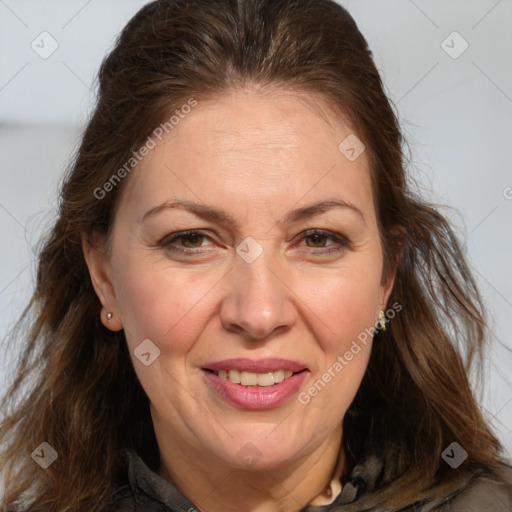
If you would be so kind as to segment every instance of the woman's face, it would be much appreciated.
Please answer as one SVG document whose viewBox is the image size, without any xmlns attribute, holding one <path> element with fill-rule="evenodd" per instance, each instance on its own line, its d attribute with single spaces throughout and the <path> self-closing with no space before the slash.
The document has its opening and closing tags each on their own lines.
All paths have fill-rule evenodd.
<svg viewBox="0 0 512 512">
<path fill-rule="evenodd" d="M 136 373 L 150 400 L 152 416 L 159 444 L 176 445 L 235 466 L 276 467 L 312 452 L 341 432 L 341 423 L 365 373 L 372 342 L 362 343 L 360 334 L 373 325 L 384 307 L 392 284 L 381 282 L 383 264 L 366 153 L 351 138 L 340 145 L 352 132 L 346 123 L 334 117 L 320 98 L 278 91 L 269 95 L 246 89 L 208 101 L 201 101 L 165 135 L 131 173 L 114 222 L 111 250 L 104 261 L 105 278 L 97 289 L 107 311 L 122 322 Z"/>
</svg>

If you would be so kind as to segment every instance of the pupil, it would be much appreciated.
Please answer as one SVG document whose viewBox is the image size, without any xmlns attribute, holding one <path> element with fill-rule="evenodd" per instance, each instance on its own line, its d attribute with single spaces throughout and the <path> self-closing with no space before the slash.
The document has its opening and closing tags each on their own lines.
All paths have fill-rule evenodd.
<svg viewBox="0 0 512 512">
<path fill-rule="evenodd" d="M 199 238 L 203 236 L 202 235 L 196 234 L 190 234 L 184 239 L 187 240 L 193 244 L 197 243 Z"/>
<path fill-rule="evenodd" d="M 316 244 L 321 243 L 321 239 L 326 237 L 323 236 L 325 235 L 314 234 L 309 236 L 311 237 L 309 238 L 313 239 L 313 244 Z"/>
</svg>

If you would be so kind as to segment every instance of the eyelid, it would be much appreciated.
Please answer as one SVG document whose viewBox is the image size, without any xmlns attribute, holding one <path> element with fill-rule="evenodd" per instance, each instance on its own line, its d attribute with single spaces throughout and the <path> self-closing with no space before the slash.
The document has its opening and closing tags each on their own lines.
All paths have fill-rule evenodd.
<svg viewBox="0 0 512 512">
<path fill-rule="evenodd" d="M 347 237 L 335 232 L 327 230 L 315 228 L 311 228 L 302 232 L 297 235 L 300 239 L 303 239 L 316 234 L 330 238 L 334 241 L 342 245 L 349 245 L 350 243 Z"/>
<path fill-rule="evenodd" d="M 349 248 L 351 244 L 347 237 L 332 231 L 316 228 L 312 228 L 301 232 L 293 239 L 303 240 L 309 236 L 316 235 L 324 236 L 331 239 L 335 243 L 329 246 L 316 248 L 312 247 L 309 248 L 313 254 L 326 254 L 330 252 L 338 252 L 345 248 Z M 174 241 L 192 234 L 201 235 L 210 240 L 214 240 L 207 230 L 199 229 L 191 229 L 172 233 L 162 238 L 158 243 L 158 245 L 168 250 L 184 254 L 200 254 L 205 252 L 202 246 L 195 248 L 173 246 L 171 245 Z M 334 249 L 337 243 L 341 247 Z"/>
<path fill-rule="evenodd" d="M 185 230 L 172 233 L 165 236 L 157 242 L 157 245 L 166 247 L 176 240 L 183 237 L 194 234 L 202 235 L 206 238 L 213 240 L 212 236 L 205 230 L 199 229 L 191 229 L 189 230 Z M 194 249 L 192 248 L 183 248 L 186 249 Z"/>
</svg>

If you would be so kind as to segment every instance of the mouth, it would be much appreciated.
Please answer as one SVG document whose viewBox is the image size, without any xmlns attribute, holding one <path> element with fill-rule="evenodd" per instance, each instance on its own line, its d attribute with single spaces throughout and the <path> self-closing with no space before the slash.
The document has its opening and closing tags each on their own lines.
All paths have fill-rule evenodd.
<svg viewBox="0 0 512 512">
<path fill-rule="evenodd" d="M 310 373 L 309 369 L 299 362 L 276 358 L 256 361 L 245 358 L 238 358 L 208 363 L 201 369 L 207 383 L 216 396 L 241 409 L 259 410 L 276 408 L 287 402 L 300 391 Z"/>
<path fill-rule="evenodd" d="M 308 371 L 306 369 L 297 372 L 281 369 L 260 373 L 258 373 L 233 369 L 227 370 L 214 370 L 206 368 L 203 368 L 204 371 L 211 373 L 222 379 L 228 380 L 232 383 L 250 387 L 270 387 L 279 384 L 297 374 Z"/>
</svg>

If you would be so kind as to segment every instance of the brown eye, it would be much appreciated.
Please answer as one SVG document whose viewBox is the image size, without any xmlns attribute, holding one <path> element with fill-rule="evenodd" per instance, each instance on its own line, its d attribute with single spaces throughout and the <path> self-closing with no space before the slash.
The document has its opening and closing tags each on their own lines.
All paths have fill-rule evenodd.
<svg viewBox="0 0 512 512">
<path fill-rule="evenodd" d="M 205 237 L 204 235 L 195 233 L 191 233 L 193 234 L 182 235 L 173 240 L 180 239 L 182 239 L 184 246 L 192 248 L 196 248 L 201 246 L 201 243 Z M 190 242 L 190 245 L 187 245 L 186 241 Z"/>
<path fill-rule="evenodd" d="M 320 230 L 310 230 L 303 233 L 301 238 L 306 241 L 306 246 L 313 250 L 312 252 L 321 255 L 329 253 L 333 253 L 340 252 L 350 246 L 349 241 L 343 236 L 332 232 Z M 327 245 L 326 244 L 329 240 L 333 241 Z"/>
<path fill-rule="evenodd" d="M 323 245 L 325 242 L 329 237 L 325 235 L 317 233 L 315 233 L 305 237 L 305 239 L 309 239 L 311 240 L 313 244 L 311 247 L 320 248 L 325 246 Z"/>
<path fill-rule="evenodd" d="M 202 243 L 207 239 L 210 240 L 210 238 L 207 234 L 197 230 L 192 230 L 190 231 L 174 233 L 166 237 L 158 243 L 160 246 L 169 251 L 185 254 L 190 254 L 202 252 L 201 249 L 208 247 Z"/>
</svg>

